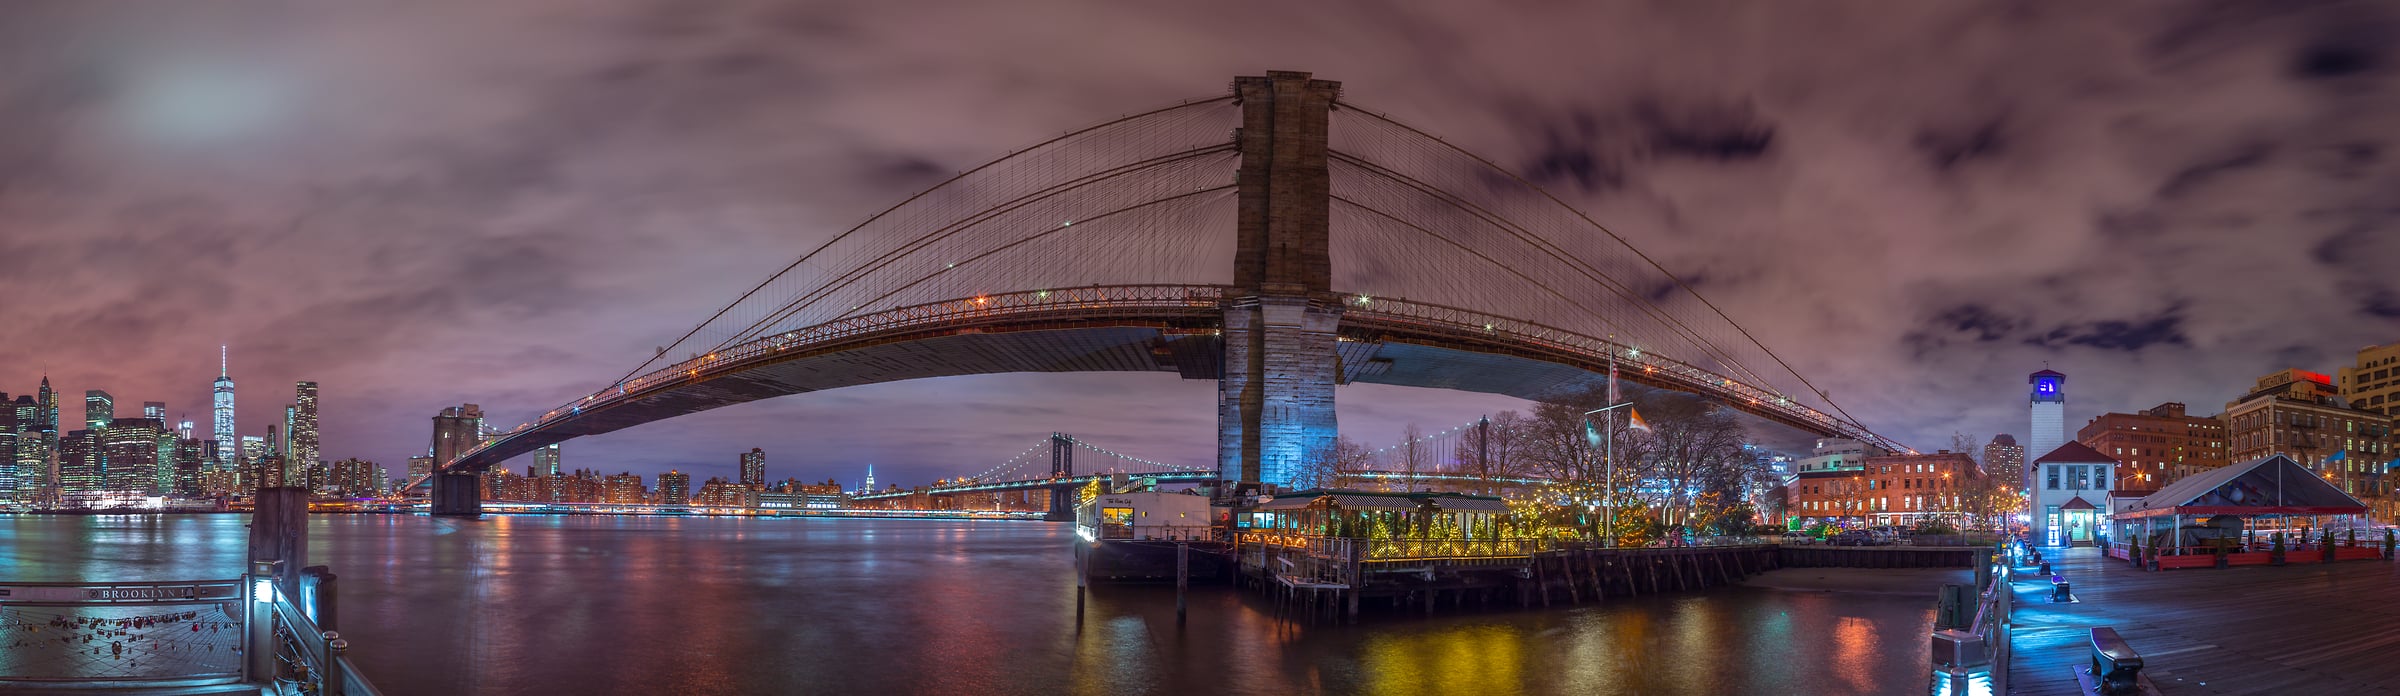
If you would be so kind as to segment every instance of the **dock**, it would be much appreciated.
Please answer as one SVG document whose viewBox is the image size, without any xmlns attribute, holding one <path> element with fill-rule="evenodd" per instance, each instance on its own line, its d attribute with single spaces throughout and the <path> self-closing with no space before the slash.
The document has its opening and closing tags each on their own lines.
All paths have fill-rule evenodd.
<svg viewBox="0 0 2400 696">
<path fill-rule="evenodd" d="M 2015 582 L 2013 654 L 2007 679 L 2012 694 L 2044 696 L 2082 693 L 2072 669 L 2091 663 L 2090 628 L 2112 626 L 2144 659 L 2142 674 L 2164 694 L 2400 694 L 2400 661 L 2388 657 L 2400 644 L 2400 608 L 2384 599 L 2400 582 L 2400 565 L 2383 561 L 2145 572 L 2090 548 L 2048 551 L 2054 569 L 2071 583 L 2075 604 L 2048 603 L 2051 587 L 2047 579 L 2025 574 Z"/>
</svg>

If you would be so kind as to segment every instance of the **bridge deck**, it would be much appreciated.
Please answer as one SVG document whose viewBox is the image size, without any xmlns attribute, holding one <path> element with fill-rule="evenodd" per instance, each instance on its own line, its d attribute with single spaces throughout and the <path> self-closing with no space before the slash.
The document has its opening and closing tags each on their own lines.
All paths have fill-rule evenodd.
<svg viewBox="0 0 2400 696">
<path fill-rule="evenodd" d="M 2086 548 L 2050 553 L 2054 568 L 2063 571 L 2080 603 L 2048 604 L 2050 584 L 2024 575 L 2016 585 L 2014 657 L 2008 680 L 2012 694 L 2042 695 L 2079 693 L 2071 668 L 2090 663 L 2089 630 L 2110 625 L 2145 659 L 2144 674 L 2165 694 L 2400 694 L 2400 662 L 2387 657 L 2400 643 L 2400 608 L 2383 598 L 2400 585 L 2400 565 L 2383 561 L 2145 572 Z"/>
</svg>

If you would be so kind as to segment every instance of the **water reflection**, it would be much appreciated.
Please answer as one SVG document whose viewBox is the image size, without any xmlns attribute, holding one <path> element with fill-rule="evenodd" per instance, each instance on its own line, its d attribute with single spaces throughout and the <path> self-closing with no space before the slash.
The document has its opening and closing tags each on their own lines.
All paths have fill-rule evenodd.
<svg viewBox="0 0 2400 696">
<path fill-rule="evenodd" d="M 1465 613 L 1443 605 L 1439 617 L 1371 608 L 1361 625 L 1300 624 L 1275 617 L 1271 604 L 1222 588 L 1194 588 L 1188 624 L 1177 625 L 1171 587 L 1094 587 L 1079 627 L 1064 526 L 1017 522 L 561 517 L 496 517 L 474 521 L 375 515 L 337 515 L 311 519 L 309 563 L 330 565 L 341 579 L 341 629 L 364 668 L 392 694 L 663 693 L 1290 694 L 1294 693 L 1457 694 L 1770 693 L 1922 693 L 1929 601 L 1914 598 L 1724 590 L 1538 610 Z M 234 516 L 95 517 L 0 517 L 0 581 L 231 578 L 241 573 L 246 518 Z"/>
</svg>

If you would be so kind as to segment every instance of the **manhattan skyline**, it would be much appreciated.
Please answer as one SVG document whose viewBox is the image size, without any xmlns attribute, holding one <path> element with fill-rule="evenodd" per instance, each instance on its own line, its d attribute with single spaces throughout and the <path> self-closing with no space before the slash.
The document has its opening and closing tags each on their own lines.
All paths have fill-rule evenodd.
<svg viewBox="0 0 2400 696">
<path fill-rule="evenodd" d="M 323 384 L 323 458 L 367 458 L 397 469 L 423 448 L 439 408 L 475 402 L 503 429 L 598 387 L 818 240 L 950 173 L 1105 115 L 1222 91 L 1218 76 L 1300 68 L 1353 85 L 1353 98 L 1504 160 L 1650 250 L 1876 430 L 1929 451 L 1954 432 L 2023 434 L 2022 375 L 2046 364 L 2076 380 L 2065 423 L 2175 400 L 2212 414 L 2257 376 L 2290 366 L 2330 373 L 2359 346 L 2400 339 L 2400 283 L 2374 261 L 2400 257 L 2394 226 L 2389 49 L 2372 39 L 2395 22 L 2391 7 L 2340 3 L 2253 18 L 2252 10 L 2152 5 L 2061 12 L 2037 6 L 1962 5 L 1891 14 L 1868 4 L 1809 7 L 1609 6 L 1568 19 L 1459 21 L 1450 8 L 1368 16 L 1311 7 L 1229 44 L 1238 12 L 1093 13 L 1052 29 L 1009 15 L 923 27 L 895 10 L 734 4 L 667 14 L 641 3 L 590 3 L 573 23 L 535 6 L 225 11 L 191 22 L 102 7 L 19 5 L 0 9 L 0 27 L 46 27 L 41 37 L 11 34 L 0 103 L 24 127 L 0 136 L 0 286 L 13 298 L 0 389 L 29 391 L 45 373 L 63 395 L 105 388 L 126 404 L 164 400 L 172 419 L 205 422 L 215 347 L 231 345 L 242 435 L 263 434 L 301 379 Z M 887 481 L 920 482 L 1018 451 L 1055 429 L 1155 460 L 1207 462 L 1214 386 L 1160 375 L 1017 375 L 914 381 L 772 400 L 568 443 L 567 468 L 729 475 L 743 450 L 765 448 L 772 478 L 849 478 L 873 462 Z M 1501 396 L 1344 386 L 1343 429 L 1363 442 L 1386 443 L 1412 422 L 1434 429 L 1523 404 Z M 454 29 L 437 52 L 400 40 L 435 24 Z M 1112 42 L 1055 41 L 1056 33 L 1106 25 Z M 1165 47 L 1125 61 L 1116 44 Z"/>
</svg>

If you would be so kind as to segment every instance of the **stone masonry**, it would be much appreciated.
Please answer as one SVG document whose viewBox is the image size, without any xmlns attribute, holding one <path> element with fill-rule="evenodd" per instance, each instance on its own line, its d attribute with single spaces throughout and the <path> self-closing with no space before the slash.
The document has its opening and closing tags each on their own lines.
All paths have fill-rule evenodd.
<svg viewBox="0 0 2400 696">
<path fill-rule="evenodd" d="M 1333 392 L 1339 373 L 1334 344 L 1342 306 L 1330 290 L 1329 177 L 1326 161 L 1328 115 L 1340 83 L 1310 79 L 1306 72 L 1270 72 L 1264 77 L 1239 77 L 1234 84 L 1244 112 L 1237 139 L 1242 163 L 1237 177 L 1239 214 L 1235 285 L 1248 293 L 1228 306 L 1224 320 L 1224 362 L 1220 384 L 1220 476 L 1226 480 L 1287 485 L 1306 458 L 1331 450 L 1337 431 Z"/>
</svg>

